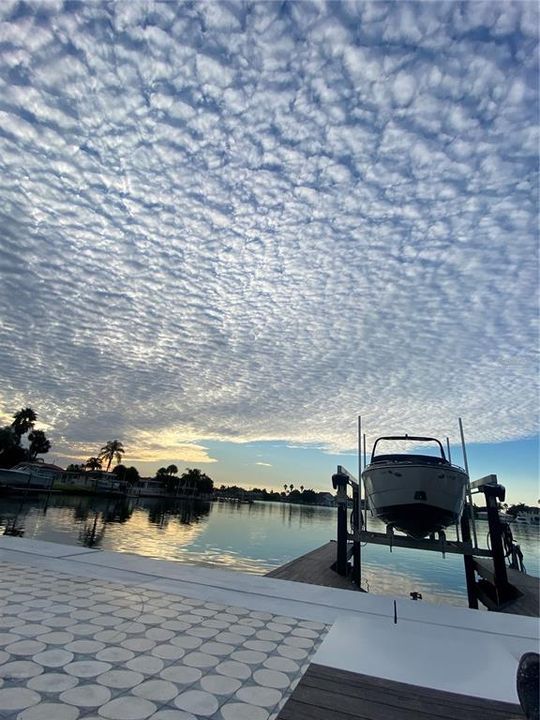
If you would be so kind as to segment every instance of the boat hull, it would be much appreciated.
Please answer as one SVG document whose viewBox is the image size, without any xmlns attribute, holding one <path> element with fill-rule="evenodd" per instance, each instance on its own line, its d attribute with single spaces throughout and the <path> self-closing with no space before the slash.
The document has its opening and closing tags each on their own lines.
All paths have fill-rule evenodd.
<svg viewBox="0 0 540 720">
<path fill-rule="evenodd" d="M 455 523 L 460 519 L 463 509 L 468 478 L 465 472 L 447 463 L 429 465 L 409 463 L 374 463 L 366 468 L 362 475 L 370 508 L 375 517 L 412 537 L 421 538 Z"/>
<path fill-rule="evenodd" d="M 21 490 L 22 489 L 28 489 L 31 485 L 31 477 L 30 473 L 8 469 L 0 469 L 0 495 L 7 495 Z"/>
</svg>

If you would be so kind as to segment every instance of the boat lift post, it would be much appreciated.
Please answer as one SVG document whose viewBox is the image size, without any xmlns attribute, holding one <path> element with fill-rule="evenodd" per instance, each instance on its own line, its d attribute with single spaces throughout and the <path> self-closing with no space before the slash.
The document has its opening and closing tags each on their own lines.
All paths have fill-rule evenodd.
<svg viewBox="0 0 540 720">
<path fill-rule="evenodd" d="M 478 545 L 475 522 L 474 520 L 472 496 L 470 479 L 467 455 L 463 428 L 462 419 L 458 418 L 462 446 L 464 465 L 465 470 L 468 477 L 467 488 L 467 496 L 470 512 L 470 516 L 475 547 L 479 546 Z"/>
<path fill-rule="evenodd" d="M 347 510 L 348 500 L 347 489 L 350 484 L 353 491 L 353 511 L 357 511 L 359 504 L 359 484 L 351 473 L 342 466 L 337 466 L 337 472 L 332 477 L 332 484 L 336 492 L 337 514 L 337 553 L 335 570 L 344 577 L 348 574 L 348 561 L 352 551 L 353 562 L 352 573 L 352 580 L 360 587 L 361 574 L 360 569 L 360 545 L 358 531 L 361 525 L 361 516 L 357 516 L 353 534 L 349 533 L 348 526 L 348 514 Z M 352 548 L 349 548 L 349 540 L 353 541 Z"/>
<path fill-rule="evenodd" d="M 451 463 L 451 451 L 449 438 L 447 435 L 446 439 L 447 453 L 447 458 L 450 463 Z M 460 523 L 456 521 L 455 525 L 456 535 L 458 542 L 460 539 Z"/>
<path fill-rule="evenodd" d="M 464 552 L 463 556 L 464 560 L 464 567 L 469 608 L 474 609 L 478 609 L 478 600 L 475 586 L 476 582 L 475 575 L 475 566 L 472 553 Z M 462 544 L 471 546 L 471 534 L 468 513 L 467 509 L 468 505 L 466 503 L 460 522 Z"/>
<path fill-rule="evenodd" d="M 486 499 L 491 548 L 493 555 L 493 560 L 495 584 L 499 602 L 505 600 L 509 593 L 509 585 L 502 540 L 501 525 L 499 518 L 497 500 L 504 502 L 505 496 L 505 488 L 498 484 L 486 484 L 481 487 Z"/>
<path fill-rule="evenodd" d="M 465 470 L 468 478 L 466 491 L 467 499 L 463 511 L 460 524 L 463 543 L 471 544 L 473 538 L 474 540 L 474 547 L 478 547 L 476 528 L 474 518 L 472 497 L 467 455 L 463 429 L 462 418 L 458 419 Z M 478 609 L 478 601 L 476 589 L 475 569 L 475 564 L 472 554 L 465 553 L 463 557 L 469 607 L 473 609 Z M 472 539 L 471 536 L 471 525 L 472 527 Z"/>
<path fill-rule="evenodd" d="M 356 515 L 358 528 L 362 527 L 362 496 L 361 485 L 362 463 L 362 455 L 361 451 L 362 439 L 362 424 L 361 417 L 359 414 L 358 419 L 358 485 L 355 493 L 353 488 L 353 503 L 356 503 Z M 360 588 L 361 570 L 361 553 L 359 540 L 355 539 L 353 542 L 353 580 Z"/>
<path fill-rule="evenodd" d="M 481 492 L 485 495 L 493 568 L 493 581 L 491 593 L 494 597 L 495 602 L 499 606 L 503 605 L 516 597 L 516 589 L 509 583 L 502 536 L 502 526 L 499 516 L 498 501 L 505 502 L 505 487 L 499 484 L 496 475 L 492 474 L 471 483 L 471 492 Z M 488 589 L 485 582 L 481 586 L 480 591 Z"/>
<path fill-rule="evenodd" d="M 364 492 L 363 494 L 364 498 L 364 529 L 367 530 L 368 526 L 368 498 L 365 486 L 365 483 L 362 483 L 361 474 L 359 477 L 359 484 L 363 484 Z M 363 437 L 363 468 L 365 469 L 367 466 L 366 443 L 366 435 L 364 432 Z"/>
<path fill-rule="evenodd" d="M 337 510 L 337 546 L 336 571 L 344 577 L 347 573 L 347 477 L 339 471 L 342 469 L 338 465 L 338 472 L 332 476 L 333 487 L 337 490 L 336 496 Z"/>
</svg>

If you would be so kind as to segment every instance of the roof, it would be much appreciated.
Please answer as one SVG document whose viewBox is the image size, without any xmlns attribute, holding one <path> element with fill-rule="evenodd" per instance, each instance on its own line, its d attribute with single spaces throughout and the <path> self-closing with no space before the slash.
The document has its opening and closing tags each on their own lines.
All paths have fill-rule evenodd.
<svg viewBox="0 0 540 720">
<path fill-rule="evenodd" d="M 64 472 L 63 468 L 54 464 L 50 463 L 35 462 L 25 461 L 18 464 L 11 469 L 34 468 L 41 468 L 51 470 L 58 472 Z"/>
</svg>

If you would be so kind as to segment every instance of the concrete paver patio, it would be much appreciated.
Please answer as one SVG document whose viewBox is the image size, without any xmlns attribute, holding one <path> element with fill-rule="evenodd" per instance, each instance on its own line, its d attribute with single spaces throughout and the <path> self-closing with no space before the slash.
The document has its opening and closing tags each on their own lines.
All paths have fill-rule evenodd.
<svg viewBox="0 0 540 720">
<path fill-rule="evenodd" d="M 273 718 L 301 675 L 325 633 L 325 624 L 197 599 L 109 581 L 71 575 L 3 561 L 1 565 L 0 600 L 0 718 L 23 720 L 104 720 L 193 720 L 200 717 L 227 720 L 266 720 Z"/>
<path fill-rule="evenodd" d="M 514 678 L 520 654 L 538 647 L 538 627 L 535 618 L 497 614 L 361 593 L 224 570 L 218 570 L 120 553 L 0 536 L 0 720 L 274 720 L 312 661 L 319 665 L 456 693 L 463 692 L 465 676 L 471 680 L 470 694 L 517 704 Z M 449 669 L 449 649 L 458 643 L 453 671 L 439 678 L 431 661 L 434 652 L 442 651 Z M 482 680 L 477 673 L 486 663 L 478 661 L 477 654 L 497 662 L 493 672 Z M 420 644 L 411 657 L 409 650 L 415 643 Z"/>
</svg>

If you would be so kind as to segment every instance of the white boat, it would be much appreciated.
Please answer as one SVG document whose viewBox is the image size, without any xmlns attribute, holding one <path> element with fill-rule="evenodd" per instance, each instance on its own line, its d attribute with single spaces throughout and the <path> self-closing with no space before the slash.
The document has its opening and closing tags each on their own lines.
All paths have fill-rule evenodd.
<svg viewBox="0 0 540 720">
<path fill-rule="evenodd" d="M 0 468 L 0 491 L 5 492 L 13 488 L 17 488 L 29 486 L 31 481 L 31 477 L 30 473 L 16 470 Z"/>
<path fill-rule="evenodd" d="M 513 516 L 501 511 L 498 512 L 500 522 L 511 522 L 514 520 Z M 483 520 L 488 521 L 488 514 L 487 510 L 480 510 L 476 512 L 476 520 Z"/>
<path fill-rule="evenodd" d="M 441 442 L 435 438 L 420 437 L 404 435 L 379 437 L 374 444 L 370 462 L 361 475 L 372 514 L 387 524 L 415 538 L 422 538 L 457 522 L 463 510 L 466 489 L 469 479 L 465 470 L 449 462 L 446 458 Z M 377 454 L 377 445 L 383 441 L 390 441 L 402 446 L 406 442 L 412 442 L 416 445 L 427 442 L 438 444 L 440 456 L 413 454 Z"/>
<path fill-rule="evenodd" d="M 539 527 L 540 525 L 540 514 L 537 508 L 519 512 L 513 521 L 515 525 L 523 525 Z"/>
</svg>

